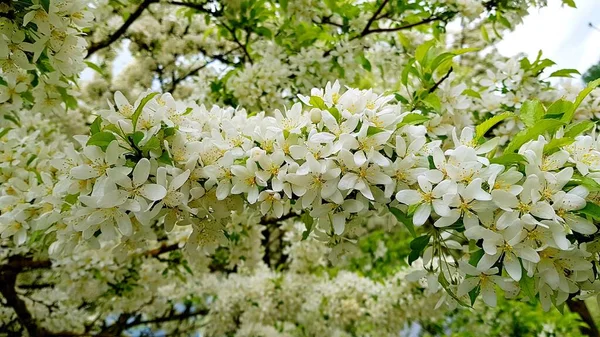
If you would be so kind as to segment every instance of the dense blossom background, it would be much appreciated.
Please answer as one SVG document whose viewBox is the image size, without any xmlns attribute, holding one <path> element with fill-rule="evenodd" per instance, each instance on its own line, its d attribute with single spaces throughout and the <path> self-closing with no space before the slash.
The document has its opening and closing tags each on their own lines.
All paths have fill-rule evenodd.
<svg viewBox="0 0 600 337">
<path fill-rule="evenodd" d="M 503 56 L 497 46 L 534 11 L 549 5 L 543 0 L 320 1 L 304 0 L 272 1 L 45 0 L 9 1 L 0 2 L 0 232 L 0 335 L 19 336 L 513 336 L 597 336 L 600 197 L 600 143 L 596 131 L 600 110 L 600 90 L 591 70 L 582 77 L 577 69 L 561 69 L 543 53 Z M 564 10 L 577 11 L 575 1 L 562 0 Z"/>
</svg>

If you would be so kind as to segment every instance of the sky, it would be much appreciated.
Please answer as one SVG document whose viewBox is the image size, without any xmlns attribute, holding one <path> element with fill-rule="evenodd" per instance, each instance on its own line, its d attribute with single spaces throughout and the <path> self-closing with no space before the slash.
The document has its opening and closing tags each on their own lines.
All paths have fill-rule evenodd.
<svg viewBox="0 0 600 337">
<path fill-rule="evenodd" d="M 591 66 L 600 60 L 600 30 L 588 27 L 590 22 L 600 28 L 600 0 L 576 0 L 577 9 L 561 5 L 561 0 L 548 0 L 548 6 L 541 9 L 532 9 L 522 24 L 513 31 L 505 35 L 502 42 L 498 46 L 500 53 L 509 57 L 522 52 L 535 58 L 539 50 L 542 50 L 544 56 L 556 62 L 555 69 L 569 68 L 576 69 L 583 73 Z"/>
</svg>

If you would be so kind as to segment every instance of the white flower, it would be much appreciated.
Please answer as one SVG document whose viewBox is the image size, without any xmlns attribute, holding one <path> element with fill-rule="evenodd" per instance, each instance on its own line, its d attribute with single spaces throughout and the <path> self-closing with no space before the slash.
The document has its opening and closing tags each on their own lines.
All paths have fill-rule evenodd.
<svg viewBox="0 0 600 337">
<path fill-rule="evenodd" d="M 457 185 L 451 181 L 445 180 L 436 185 L 434 188 L 431 182 L 424 176 L 419 176 L 418 179 L 419 191 L 415 190 L 401 190 L 396 195 L 396 199 L 400 202 L 407 205 L 413 205 L 420 204 L 414 212 L 413 223 L 418 226 L 423 225 L 430 215 L 432 209 L 440 216 L 448 215 L 450 211 L 449 205 L 441 198 L 446 194 L 456 194 L 457 190 Z"/>
<path fill-rule="evenodd" d="M 258 200 L 259 192 L 259 186 L 267 186 L 267 184 L 259 175 L 260 172 L 256 163 L 248 159 L 245 166 L 238 165 L 234 165 L 230 168 L 233 175 L 233 186 L 231 192 L 233 194 L 239 194 L 243 193 L 247 194 L 247 201 L 252 204 Z"/>
</svg>

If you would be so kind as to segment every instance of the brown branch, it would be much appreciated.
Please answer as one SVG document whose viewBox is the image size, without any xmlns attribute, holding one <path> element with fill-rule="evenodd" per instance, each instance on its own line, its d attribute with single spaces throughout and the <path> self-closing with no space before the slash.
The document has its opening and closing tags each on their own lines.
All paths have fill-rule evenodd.
<svg viewBox="0 0 600 337">
<path fill-rule="evenodd" d="M 205 309 L 204 310 L 200 310 L 193 312 L 184 311 L 182 314 L 173 315 L 169 315 L 143 321 L 139 320 L 135 320 L 132 322 L 125 324 L 125 329 L 128 329 L 132 327 L 141 325 L 162 323 L 177 320 L 182 320 L 193 317 L 198 316 L 206 316 L 209 312 L 209 310 Z"/>
<path fill-rule="evenodd" d="M 38 326 L 36 321 L 29 311 L 24 301 L 17 295 L 15 288 L 16 281 L 19 271 L 12 269 L 6 269 L 1 271 L 0 272 L 0 292 L 4 298 L 8 306 L 12 307 L 22 327 L 25 328 L 30 336 L 39 336 L 41 337 L 46 336 L 46 331 L 42 328 Z"/>
<path fill-rule="evenodd" d="M 444 20 L 440 17 L 436 16 L 432 16 L 428 18 L 421 21 L 396 27 L 390 28 L 378 28 L 366 31 L 367 32 L 363 31 L 363 32 L 360 37 L 361 37 L 374 33 L 379 33 L 394 32 L 402 30 L 409 29 L 414 27 L 432 22 L 437 21 Z"/>
<path fill-rule="evenodd" d="M 100 42 L 96 43 L 92 43 L 88 50 L 86 57 L 87 59 L 94 53 L 100 50 L 109 46 L 114 42 L 120 38 L 135 21 L 139 18 L 145 9 L 152 3 L 158 2 L 158 0 L 144 0 L 133 13 L 131 13 L 127 19 L 120 28 L 112 34 L 106 39 Z"/>
<path fill-rule="evenodd" d="M 579 315 L 583 322 L 587 323 L 587 326 L 580 326 L 581 333 L 587 336 L 592 337 L 599 337 L 600 333 L 590 312 L 585 302 L 581 300 L 571 298 L 566 301 L 568 307 L 570 311 Z"/>
<path fill-rule="evenodd" d="M 382 3 L 372 16 L 368 21 L 365 27 L 361 33 L 361 36 L 365 36 L 365 35 L 369 34 L 370 29 L 369 31 L 371 25 L 377 20 L 377 18 L 383 9 L 387 4 L 389 0 L 384 0 Z"/>
<path fill-rule="evenodd" d="M 234 27 L 230 28 L 229 26 L 222 22 L 221 23 L 221 24 L 226 30 L 230 32 L 233 38 L 235 43 L 241 48 L 251 64 L 253 64 L 253 61 L 247 49 L 247 42 L 246 44 L 242 44 L 239 40 L 236 35 L 236 30 Z M 246 42 L 247 41 L 249 40 L 249 34 L 251 34 L 247 32 Z"/>
<path fill-rule="evenodd" d="M 214 55 L 210 57 L 211 59 L 204 64 L 193 69 L 189 71 L 184 75 L 178 78 L 172 77 L 174 78 L 171 84 L 170 92 L 173 92 L 176 88 L 178 84 L 189 77 L 194 75 L 209 65 L 216 61 L 220 61 L 224 63 L 228 63 L 228 59 L 227 61 L 224 57 L 236 50 L 240 48 L 238 47 L 223 54 Z"/>
<path fill-rule="evenodd" d="M 174 1 L 168 1 L 167 3 L 172 5 L 185 7 L 197 10 L 213 16 L 221 16 L 222 12 L 218 10 L 216 11 L 212 11 L 208 9 L 204 8 L 202 4 L 192 3 L 188 2 Z"/>
<path fill-rule="evenodd" d="M 447 73 L 432 86 L 428 91 L 429 93 L 433 93 L 442 83 L 444 81 L 448 78 L 453 71 L 453 69 L 451 66 Z"/>
</svg>

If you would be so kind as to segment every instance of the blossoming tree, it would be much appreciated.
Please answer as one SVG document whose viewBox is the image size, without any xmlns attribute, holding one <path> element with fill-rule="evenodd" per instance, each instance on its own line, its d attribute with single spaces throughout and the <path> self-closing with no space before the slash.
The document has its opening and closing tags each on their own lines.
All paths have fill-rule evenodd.
<svg viewBox="0 0 600 337">
<path fill-rule="evenodd" d="M 550 81 L 577 73 L 571 69 L 549 70 L 553 62 L 541 56 L 504 58 L 493 48 L 504 32 L 519 23 L 529 8 L 546 5 L 542 0 L 323 1 L 157 1 L 10 0 L 0 3 L 0 277 L 0 334 L 39 336 L 205 335 L 210 336 L 396 336 L 415 323 L 431 335 L 449 330 L 466 332 L 459 322 L 474 322 L 472 312 L 501 317 L 503 311 L 563 310 L 566 305 L 575 315 L 550 313 L 526 333 L 598 336 L 598 331 L 583 299 L 598 296 L 600 142 L 595 136 L 600 97 L 597 81 L 585 87 L 574 80 Z M 485 325 L 471 328 L 481 334 L 506 335 L 508 330 L 486 330 Z M 118 73 L 113 67 L 126 54 L 130 64 Z M 86 81 L 77 78 L 86 66 L 96 72 Z"/>
</svg>

